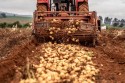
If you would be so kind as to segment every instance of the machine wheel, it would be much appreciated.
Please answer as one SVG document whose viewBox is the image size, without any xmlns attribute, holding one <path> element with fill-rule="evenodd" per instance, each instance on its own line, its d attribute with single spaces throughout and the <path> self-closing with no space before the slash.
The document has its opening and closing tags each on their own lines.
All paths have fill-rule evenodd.
<svg viewBox="0 0 125 83">
<path fill-rule="evenodd" d="M 92 46 L 95 47 L 96 46 L 97 38 L 93 38 L 92 42 Z"/>
<path fill-rule="evenodd" d="M 38 5 L 38 11 L 43 11 L 41 12 L 46 11 L 47 11 L 47 9 L 46 5 L 42 4 Z"/>
<path fill-rule="evenodd" d="M 38 41 L 36 36 L 34 34 L 32 37 L 32 43 L 33 43 L 37 46 L 38 45 Z"/>
<path fill-rule="evenodd" d="M 80 3 L 79 7 L 79 11 L 83 11 L 88 12 L 89 10 L 88 3 L 86 2 L 82 2 L 84 3 Z"/>
<path fill-rule="evenodd" d="M 85 11 L 85 12 L 89 11 L 86 5 L 82 4 L 79 6 L 79 11 Z"/>
<path fill-rule="evenodd" d="M 32 41 L 36 46 L 40 45 L 40 44 L 45 42 L 45 39 L 41 37 L 41 38 L 37 36 L 33 35 L 32 40 Z"/>
</svg>

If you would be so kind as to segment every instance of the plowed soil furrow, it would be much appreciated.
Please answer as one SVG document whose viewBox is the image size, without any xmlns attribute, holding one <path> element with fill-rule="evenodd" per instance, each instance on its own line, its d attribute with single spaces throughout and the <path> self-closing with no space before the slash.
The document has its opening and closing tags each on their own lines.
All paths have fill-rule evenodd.
<svg viewBox="0 0 125 83">
<path fill-rule="evenodd" d="M 20 44 L 26 41 L 30 38 L 31 34 L 29 29 L 28 31 L 23 29 L 22 30 L 18 30 L 12 31 L 11 30 L 3 33 L 6 33 L 1 36 L 2 37 L 0 41 L 1 41 L 0 44 L 0 48 L 1 52 L 0 50 L 0 56 L 4 56 L 5 57 L 12 48 L 17 45 L 22 45 Z M 10 34 L 7 34 L 8 33 Z"/>
<path fill-rule="evenodd" d="M 8 83 L 14 79 L 13 76 L 14 76 L 16 72 L 16 68 L 18 67 L 25 66 L 26 62 L 26 57 L 30 57 L 28 56 L 31 55 L 32 50 L 35 49 L 34 43 L 33 45 L 31 42 L 28 42 L 22 46 L 17 46 L 12 49 L 16 51 L 10 52 L 12 53 L 8 54 L 8 57 L 1 60 L 0 65 L 0 71 L 2 71 L 0 74 L 0 82 L 4 83 Z M 10 79 L 5 79 L 8 78 Z"/>
<path fill-rule="evenodd" d="M 33 45 L 35 44 L 32 44 L 31 39 L 31 29 L 21 29 L 13 31 L 11 31 L 11 29 L 4 30 L 4 29 L 0 31 L 0 33 L 3 33 L 1 34 L 0 35 L 1 36 L 0 43 L 0 72 L 1 70 L 0 78 L 0 82 L 3 83 L 10 83 L 10 82 L 13 78 L 14 75 L 16 71 L 16 66 L 20 66 L 24 65 L 26 60 L 25 60 L 28 55 L 30 55 L 31 51 L 36 47 L 34 46 Z"/>
<path fill-rule="evenodd" d="M 103 33 L 103 31 L 100 37 L 103 39 L 99 41 L 101 44 L 95 47 L 96 48 L 81 46 L 82 45 L 64 44 L 59 44 L 45 43 L 38 45 L 40 46 L 35 46 L 31 41 L 31 29 L 19 29 L 12 31 L 14 30 L 8 29 L 0 29 L 0 79 L 0 83 L 20 83 L 18 82 L 25 83 L 26 80 L 29 83 L 32 81 L 36 81 L 36 83 L 40 83 L 44 82 L 47 83 L 48 79 L 51 83 L 57 82 L 58 83 L 66 82 L 67 83 L 83 83 L 80 81 L 84 81 L 88 83 L 125 83 L 124 76 L 125 78 L 125 39 L 118 34 L 116 34 L 122 31 L 120 30 L 110 30 Z M 33 79 L 27 79 L 28 77 L 27 72 L 32 78 Z M 32 75 L 34 74 L 35 75 L 35 79 L 34 80 Z M 31 76 L 31 70 L 32 72 L 33 73 Z M 29 69 L 27 70 L 28 65 Z M 40 67 L 41 69 L 38 68 Z"/>
<path fill-rule="evenodd" d="M 10 50 L 11 49 L 17 45 L 20 45 L 20 42 L 26 38 L 24 37 L 17 37 L 19 38 L 14 38 L 9 41 L 8 42 L 8 43 L 4 45 L 1 49 L 0 56 L 6 56 Z"/>
<path fill-rule="evenodd" d="M 124 68 L 125 66 L 124 62 L 125 58 L 124 60 L 125 55 L 124 57 L 121 57 L 119 54 L 119 58 L 115 57 L 117 55 L 118 56 L 113 50 L 112 52 L 108 54 L 106 53 L 108 52 L 103 49 L 99 47 L 95 47 L 97 48 L 95 49 L 92 48 L 92 49 L 94 52 L 96 56 L 97 57 L 93 58 L 93 62 L 98 65 L 97 66 L 97 67 L 99 70 L 99 72 L 96 78 L 96 79 L 95 83 L 106 83 L 104 82 L 109 83 L 123 83 L 125 82 L 124 78 L 125 74 L 124 72 L 125 70 Z M 109 48 L 111 49 L 106 49 L 109 51 L 113 48 Z M 114 57 L 116 58 L 111 58 Z M 114 53 L 115 55 L 113 55 Z"/>
</svg>

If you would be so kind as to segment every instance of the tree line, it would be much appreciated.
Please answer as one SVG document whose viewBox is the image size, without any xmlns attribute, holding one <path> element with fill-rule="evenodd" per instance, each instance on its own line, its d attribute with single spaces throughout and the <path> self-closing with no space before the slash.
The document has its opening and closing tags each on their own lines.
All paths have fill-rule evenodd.
<svg viewBox="0 0 125 83">
<path fill-rule="evenodd" d="M 115 27 L 124 27 L 125 25 L 125 19 L 112 18 L 108 17 L 103 18 L 102 16 L 99 16 L 99 20 L 100 19 L 102 24 L 109 25 L 111 25 Z"/>
<path fill-rule="evenodd" d="M 12 23 L 2 22 L 4 23 L 0 23 L 0 28 L 25 28 L 30 27 L 32 26 L 28 23 L 22 24 L 18 21 Z M 7 18 L 7 17 L 6 13 L 0 13 L 0 18 Z"/>
<path fill-rule="evenodd" d="M 0 17 L 2 18 L 6 18 L 8 16 L 4 13 L 0 13 Z"/>
<path fill-rule="evenodd" d="M 24 24 L 22 24 L 18 21 L 17 21 L 13 23 L 5 23 L 7 22 L 0 23 L 0 28 L 25 28 L 30 27 L 32 26 L 28 23 Z"/>
</svg>

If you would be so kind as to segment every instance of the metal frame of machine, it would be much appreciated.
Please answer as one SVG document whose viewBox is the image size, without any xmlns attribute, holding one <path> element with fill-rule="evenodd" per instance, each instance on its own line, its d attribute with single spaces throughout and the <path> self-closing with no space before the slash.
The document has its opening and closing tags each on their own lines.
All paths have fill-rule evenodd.
<svg viewBox="0 0 125 83">
<path fill-rule="evenodd" d="M 65 40 L 64 39 L 69 37 L 69 38 L 73 37 L 71 38 L 77 38 L 81 41 L 92 41 L 94 46 L 95 46 L 95 44 L 97 36 L 97 31 L 98 31 L 100 26 L 99 25 L 99 20 L 97 18 L 97 13 L 95 11 L 89 12 L 89 10 L 87 11 L 79 11 L 78 7 L 79 5 L 79 3 L 87 2 L 88 4 L 88 0 L 68 0 L 71 1 L 75 1 L 75 5 L 74 3 L 75 9 L 77 11 L 51 11 L 51 1 L 53 0 L 37 0 L 37 6 L 43 4 L 41 5 L 46 5 L 47 11 L 42 11 L 36 10 L 34 13 L 34 18 L 33 29 L 34 27 L 33 34 L 36 40 L 44 38 L 45 39 L 49 39 L 50 36 L 52 36 L 56 39 L 61 39 Z M 64 22 L 67 22 L 71 20 L 78 21 L 79 19 L 80 23 L 80 26 L 76 28 L 78 28 L 78 30 L 74 33 L 67 34 L 67 31 L 63 28 L 61 24 Z M 53 34 L 50 34 L 48 31 L 50 26 L 51 28 L 53 24 L 49 21 L 55 19 L 57 23 L 54 22 L 56 26 L 53 26 L 59 28 L 60 26 L 61 30 Z M 61 13 L 66 14 L 68 15 L 60 15 Z M 59 1 L 61 0 L 57 0 L 57 2 Z M 84 29 L 82 29 L 83 27 L 84 25 Z"/>
</svg>

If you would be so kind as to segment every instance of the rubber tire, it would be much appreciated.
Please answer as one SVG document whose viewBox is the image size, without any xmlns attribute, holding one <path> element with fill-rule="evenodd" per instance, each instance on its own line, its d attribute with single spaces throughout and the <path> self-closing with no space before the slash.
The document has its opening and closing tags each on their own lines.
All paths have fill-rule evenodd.
<svg viewBox="0 0 125 83">
<path fill-rule="evenodd" d="M 92 42 L 92 46 L 95 47 L 96 46 L 97 38 L 93 38 Z"/>
<path fill-rule="evenodd" d="M 79 6 L 79 11 L 81 11 L 88 12 L 89 10 L 88 3 L 84 2 Z"/>
<path fill-rule="evenodd" d="M 47 9 L 46 5 L 42 4 L 40 5 L 38 5 L 38 11 L 43 11 L 41 12 L 47 11 Z"/>
<path fill-rule="evenodd" d="M 37 37 L 34 35 L 32 37 L 32 42 L 36 45 L 34 46 L 38 46 L 39 45 Z"/>
<path fill-rule="evenodd" d="M 79 7 L 79 11 L 83 11 L 88 12 L 89 10 L 87 6 L 83 4 L 82 3 Z"/>
</svg>

